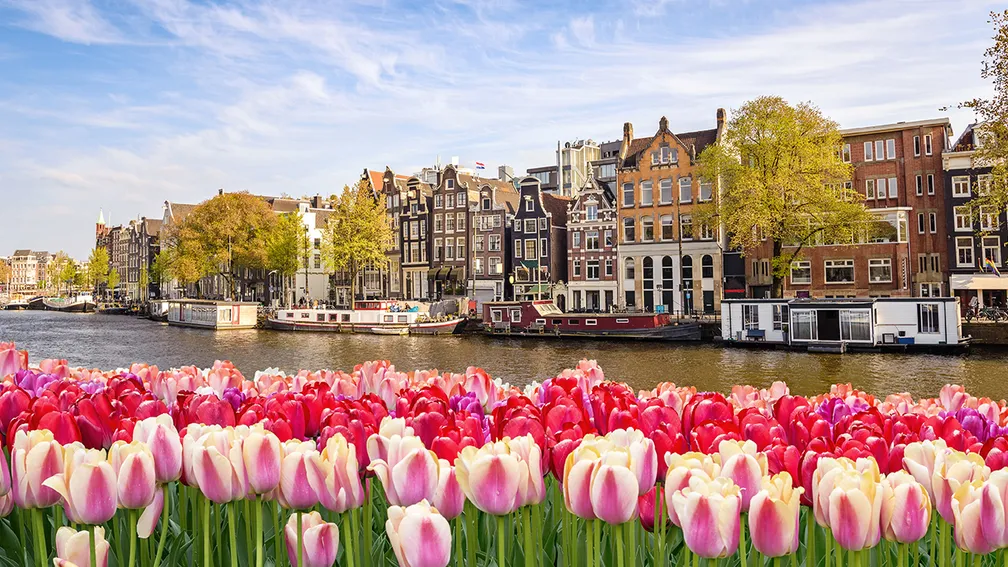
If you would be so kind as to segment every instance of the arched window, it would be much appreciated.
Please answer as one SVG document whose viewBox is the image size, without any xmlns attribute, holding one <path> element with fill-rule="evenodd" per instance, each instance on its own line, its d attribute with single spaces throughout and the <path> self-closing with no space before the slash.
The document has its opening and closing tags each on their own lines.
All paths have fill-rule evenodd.
<svg viewBox="0 0 1008 567">
<path fill-rule="evenodd" d="M 714 266 L 713 259 L 711 255 L 704 255 L 701 262 L 702 272 L 702 278 L 714 278 Z"/>
<path fill-rule="evenodd" d="M 654 264 L 653 259 L 649 256 L 645 256 L 642 262 L 642 270 L 644 306 L 647 309 L 654 309 Z"/>
<path fill-rule="evenodd" d="M 673 295 L 675 290 L 674 275 L 674 267 L 673 258 L 665 255 L 662 259 L 662 283 L 661 302 L 667 308 L 671 308 L 673 301 Z"/>
<path fill-rule="evenodd" d="M 635 241 L 635 219 L 628 217 L 623 219 L 623 242 L 627 243 L 631 243 Z"/>
<path fill-rule="evenodd" d="M 629 280 L 633 280 L 635 277 L 635 266 L 633 258 L 625 258 L 625 279 Z"/>
</svg>

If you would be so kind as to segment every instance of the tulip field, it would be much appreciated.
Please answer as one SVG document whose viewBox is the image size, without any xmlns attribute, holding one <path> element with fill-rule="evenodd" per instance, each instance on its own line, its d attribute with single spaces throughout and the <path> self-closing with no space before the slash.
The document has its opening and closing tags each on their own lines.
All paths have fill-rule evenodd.
<svg viewBox="0 0 1008 567">
<path fill-rule="evenodd" d="M 296 567 L 654 566 L 831 567 L 1008 566 L 1008 403 L 969 395 L 962 386 L 946 385 L 934 398 L 914 399 L 907 393 L 876 397 L 841 383 L 814 397 L 793 396 L 782 381 L 764 389 L 738 385 L 729 393 L 702 392 L 655 377 L 655 389 L 636 393 L 623 383 L 607 380 L 595 362 L 585 360 L 554 377 L 519 390 L 472 366 L 463 372 L 400 371 L 388 362 L 366 362 L 349 371 L 303 371 L 290 375 L 271 368 L 246 377 L 230 363 L 166 369 L 138 363 L 114 371 L 73 368 L 64 360 L 44 360 L 30 366 L 27 352 L 0 342 L 0 435 L 5 443 L 0 476 L 0 566 L 61 567 L 224 567 L 282 565 Z"/>
</svg>

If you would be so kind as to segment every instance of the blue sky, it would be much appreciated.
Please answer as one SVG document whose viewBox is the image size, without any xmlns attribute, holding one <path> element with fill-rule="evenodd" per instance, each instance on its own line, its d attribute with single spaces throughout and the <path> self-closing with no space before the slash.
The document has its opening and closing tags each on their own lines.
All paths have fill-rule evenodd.
<svg viewBox="0 0 1008 567">
<path fill-rule="evenodd" d="M 330 194 L 355 181 L 365 167 L 410 172 L 457 154 L 465 165 L 482 160 L 490 173 L 504 162 L 519 170 L 552 162 L 557 139 L 618 139 L 625 121 L 633 122 L 638 136 L 652 132 L 663 114 L 677 132 L 713 127 L 717 107 L 733 108 L 760 94 L 778 94 L 792 101 L 811 100 L 845 128 L 948 115 L 957 134 L 973 117 L 953 105 L 992 90 L 979 77 L 981 57 L 992 33 L 986 15 L 999 4 L 982 1 L 613 0 L 554 2 L 506 0 L 407 1 L 249 0 L 0 0 L 0 256 L 19 248 L 60 250 L 86 258 L 99 206 L 117 223 L 140 216 L 161 217 L 163 201 L 199 202 L 222 188 L 268 194 Z"/>
</svg>

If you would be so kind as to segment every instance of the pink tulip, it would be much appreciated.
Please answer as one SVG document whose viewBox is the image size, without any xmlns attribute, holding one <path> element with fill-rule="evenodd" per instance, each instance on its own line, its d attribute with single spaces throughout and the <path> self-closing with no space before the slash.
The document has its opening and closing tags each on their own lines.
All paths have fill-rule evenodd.
<svg viewBox="0 0 1008 567">
<path fill-rule="evenodd" d="M 835 485 L 836 480 L 846 471 L 856 471 L 855 462 L 847 458 L 822 457 L 817 461 L 812 480 L 812 498 L 813 510 L 816 521 L 820 526 L 826 527 L 830 526 L 829 516 L 830 512 L 829 500 Z"/>
<path fill-rule="evenodd" d="M 438 464 L 439 468 L 438 481 L 433 500 L 434 507 L 447 519 L 452 519 L 459 516 L 463 512 L 465 501 L 465 496 L 458 482 L 454 467 L 450 465 L 447 460 L 439 459 Z"/>
<path fill-rule="evenodd" d="M 1008 469 L 1002 469 L 991 473 L 990 477 L 983 484 L 981 500 L 981 524 L 984 539 L 989 542 L 996 548 L 1003 548 L 1008 547 Z"/>
<path fill-rule="evenodd" d="M 178 432 L 171 418 L 167 413 L 144 419 L 136 423 L 133 432 L 133 440 L 143 443 L 149 448 L 154 458 L 156 480 L 158 484 L 166 484 L 179 479 L 181 475 L 182 463 L 182 443 Z"/>
<path fill-rule="evenodd" d="M 562 486 L 566 509 L 579 517 L 589 520 L 596 519 L 591 499 L 591 482 L 595 469 L 599 466 L 602 454 L 611 447 L 612 443 L 604 438 L 589 434 L 585 436 L 577 447 L 569 453 L 565 461 Z"/>
<path fill-rule="evenodd" d="M 164 490 L 156 490 L 153 501 L 146 507 L 138 518 L 137 529 L 138 537 L 145 539 L 151 536 L 162 514 L 164 507 Z"/>
<path fill-rule="evenodd" d="M 390 544 L 396 555 L 400 567 L 446 567 L 451 557 L 452 534 L 449 522 L 425 500 L 408 507 L 389 506 L 386 530 Z"/>
<path fill-rule="evenodd" d="M 669 520 L 675 525 L 681 527 L 681 523 L 672 503 L 672 494 L 689 486 L 690 479 L 695 475 L 701 477 L 708 482 L 719 475 L 720 465 L 713 456 L 697 452 L 689 452 L 680 455 L 671 453 L 666 455 L 666 461 L 668 468 L 664 485 L 665 499 L 668 508 Z"/>
<path fill-rule="evenodd" d="M 954 525 L 955 521 L 952 503 L 953 496 L 958 488 L 962 485 L 977 480 L 985 480 L 990 474 L 990 469 L 986 466 L 983 458 L 978 453 L 965 453 L 958 451 L 951 450 L 946 452 L 936 454 L 934 470 L 932 476 L 932 484 L 935 500 L 935 507 L 946 522 Z"/>
<path fill-rule="evenodd" d="M 525 486 L 519 490 L 524 497 L 518 506 L 535 505 L 540 503 L 545 499 L 546 489 L 542 467 L 542 451 L 532 435 L 521 437 L 512 438 L 508 441 L 508 445 L 512 452 L 516 454 L 520 460 L 527 464 L 528 470 Z"/>
<path fill-rule="evenodd" d="M 857 551 L 876 546 L 880 539 L 880 527 L 883 492 L 880 476 L 877 469 L 873 470 L 844 470 L 835 480 L 829 498 L 829 524 L 834 537 L 839 545 L 848 550 Z"/>
<path fill-rule="evenodd" d="M 365 494 L 359 474 L 359 467 L 355 445 L 348 443 L 345 437 L 338 433 L 330 437 L 321 455 L 325 477 L 324 482 L 324 489 L 320 491 L 320 502 L 327 509 L 337 513 L 342 513 L 350 509 L 356 508 L 362 505 L 365 499 Z"/>
<path fill-rule="evenodd" d="M 952 499 L 952 506 L 954 517 L 954 533 L 956 544 L 966 552 L 980 555 L 990 553 L 998 548 L 997 541 L 1004 532 L 1006 523 L 1003 507 L 985 497 L 992 493 L 985 494 L 985 483 L 979 478 L 959 485 Z"/>
<path fill-rule="evenodd" d="M 743 513 L 748 511 L 752 497 L 761 489 L 762 479 L 768 472 L 768 466 L 766 455 L 758 452 L 757 443 L 750 441 L 722 440 L 717 449 L 721 460 L 721 476 L 729 479 L 740 488 Z"/>
<path fill-rule="evenodd" d="M 62 473 L 49 477 L 43 484 L 57 492 L 62 498 L 64 511 L 71 522 L 94 525 L 103 523 L 111 519 L 115 514 L 117 506 L 117 490 L 115 472 L 106 459 L 103 451 L 85 448 L 81 443 L 74 443 L 64 447 L 64 467 Z"/>
<path fill-rule="evenodd" d="M 230 457 L 234 433 L 233 430 L 218 429 L 210 429 L 190 445 L 191 451 L 193 480 L 205 497 L 216 503 L 221 504 L 244 498 L 247 493 L 247 478 L 243 470 L 237 472 Z M 238 462 L 243 464 L 239 457 Z"/>
<path fill-rule="evenodd" d="M 779 557 L 795 553 L 799 545 L 799 523 L 800 503 L 803 487 L 793 488 L 790 473 L 779 473 L 771 477 L 763 479 L 761 490 L 754 495 L 750 502 L 749 525 L 754 548 L 767 557 Z"/>
<path fill-rule="evenodd" d="M 405 418 L 399 418 L 385 417 L 380 424 L 378 433 L 370 435 L 367 440 L 367 444 L 368 462 L 379 460 L 387 461 L 391 439 L 396 436 L 401 437 L 415 437 L 414 431 L 412 427 L 407 426 Z"/>
<path fill-rule="evenodd" d="M 81 567 L 107 567 L 110 546 L 104 537 L 104 529 L 99 526 L 94 527 L 97 566 L 91 566 L 90 559 L 90 552 L 89 533 L 84 530 L 78 531 L 68 527 L 62 527 L 58 529 L 55 537 L 56 557 L 55 563 L 56 567 L 69 565 Z"/>
<path fill-rule="evenodd" d="M 932 507 L 936 504 L 932 482 L 936 457 L 950 451 L 943 439 L 909 443 L 904 447 L 903 468 L 913 476 L 925 489 L 931 501 Z"/>
<path fill-rule="evenodd" d="M 144 444 L 139 442 L 127 443 L 123 441 L 116 441 L 109 450 L 108 459 L 115 473 L 117 481 L 117 498 L 119 507 L 127 509 L 138 509 L 145 508 L 150 505 L 154 498 L 157 488 L 154 458 L 149 448 Z"/>
<path fill-rule="evenodd" d="M 523 503 L 522 488 L 527 486 L 529 471 L 529 466 L 518 454 L 512 451 L 509 445 L 509 438 L 501 441 L 488 443 L 478 449 L 473 446 L 465 447 L 459 454 L 455 462 L 455 470 L 458 482 L 468 500 L 483 512 L 493 515 L 507 515 L 518 509 Z"/>
<path fill-rule="evenodd" d="M 631 459 L 631 468 L 637 480 L 640 495 L 647 493 L 655 484 L 658 472 L 657 453 L 654 442 L 641 431 L 636 429 L 620 429 L 609 432 L 605 437 L 619 447 L 625 447 L 630 451 Z"/>
<path fill-rule="evenodd" d="M 14 343 L 0 342 L 0 381 L 8 376 L 16 373 L 22 369 L 28 368 L 28 354 L 26 350 L 17 351 Z"/>
<path fill-rule="evenodd" d="M 880 519 L 883 535 L 887 540 L 906 544 L 918 541 L 926 535 L 930 523 L 931 511 L 931 502 L 923 485 L 907 472 L 898 471 L 885 476 L 883 480 L 883 500 Z"/>
<path fill-rule="evenodd" d="M 590 495 L 593 511 L 596 517 L 610 524 L 617 525 L 630 521 L 636 517 L 637 509 L 637 499 L 640 494 L 637 477 L 633 468 L 633 459 L 628 447 L 612 447 L 602 455 L 597 466 L 592 473 Z"/>
<path fill-rule="evenodd" d="M 325 474 L 321 457 L 312 441 L 300 442 L 291 440 L 284 445 L 284 457 L 281 463 L 281 469 L 279 489 L 279 503 L 286 508 L 294 510 L 307 510 L 320 502 L 320 495 L 325 489 Z"/>
<path fill-rule="evenodd" d="M 368 469 L 373 470 L 381 482 L 390 505 L 407 506 L 425 499 L 432 499 L 437 486 L 438 468 L 436 455 L 425 447 L 420 437 L 393 435 L 388 438 L 372 435 L 369 439 L 369 448 L 373 439 L 379 439 L 383 445 L 381 451 L 375 454 L 379 458 L 372 458 Z"/>
<path fill-rule="evenodd" d="M 740 535 L 741 496 L 739 488 L 728 479 L 720 477 L 707 481 L 699 476 L 693 476 L 690 481 L 689 486 L 680 491 L 676 491 L 672 496 L 672 504 L 681 521 L 685 543 L 691 551 L 701 557 L 710 558 L 726 557 L 735 553 L 738 547 Z"/>
<path fill-rule="evenodd" d="M 265 430 L 262 424 L 256 424 L 249 429 L 248 435 L 237 441 L 244 469 L 247 475 L 250 492 L 254 494 L 263 494 L 273 491 L 279 486 L 280 480 L 282 453 L 280 441 L 274 433 Z"/>
<path fill-rule="evenodd" d="M 336 524 L 325 522 L 318 512 L 302 513 L 301 527 L 302 533 L 302 567 L 332 567 L 336 559 L 339 545 L 339 530 Z M 297 513 L 293 513 L 290 517 L 285 527 L 285 541 L 290 565 L 297 566 Z"/>
<path fill-rule="evenodd" d="M 47 430 L 24 431 L 19 429 L 16 434 L 12 450 L 11 461 L 12 485 L 15 504 L 21 509 L 43 508 L 50 507 L 59 501 L 60 495 L 43 484 L 47 479 L 61 472 L 64 467 L 64 449 L 54 438 L 52 433 Z"/>
</svg>

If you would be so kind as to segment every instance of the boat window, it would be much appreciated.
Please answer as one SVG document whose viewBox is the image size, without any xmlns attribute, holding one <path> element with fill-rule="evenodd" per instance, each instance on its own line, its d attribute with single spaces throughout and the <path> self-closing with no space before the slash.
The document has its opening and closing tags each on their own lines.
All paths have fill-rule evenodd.
<svg viewBox="0 0 1008 567">
<path fill-rule="evenodd" d="M 807 310 L 796 311 L 792 310 L 791 315 L 792 320 L 791 331 L 791 336 L 793 340 L 817 340 L 818 336 L 816 322 L 817 319 L 815 311 Z"/>
<path fill-rule="evenodd" d="M 302 312 L 301 314 L 301 318 L 304 319 L 309 319 L 311 314 L 308 312 Z"/>
<path fill-rule="evenodd" d="M 338 321 L 338 314 L 329 314 L 329 321 L 334 322 Z"/>
<path fill-rule="evenodd" d="M 866 310 L 840 310 L 840 327 L 842 340 L 859 341 L 871 341 L 871 320 L 870 313 Z"/>
<path fill-rule="evenodd" d="M 558 325 L 562 325 L 562 319 L 553 319 L 552 321 L 552 325 L 556 326 Z"/>
<path fill-rule="evenodd" d="M 502 320 L 502 310 L 496 309 L 492 310 L 491 311 L 491 321 L 494 322 L 501 322 Z"/>
<path fill-rule="evenodd" d="M 286 315 L 287 318 L 292 318 L 294 317 L 294 313 L 292 312 L 287 312 Z"/>
<path fill-rule="evenodd" d="M 578 324 L 578 320 L 576 319 L 569 319 L 568 322 L 569 325 L 576 325 Z"/>
<path fill-rule="evenodd" d="M 407 316 L 405 315 L 399 315 L 398 318 L 398 322 L 407 322 Z"/>
<path fill-rule="evenodd" d="M 231 321 L 232 317 L 232 312 L 230 308 L 221 309 L 219 315 L 219 321 Z"/>
<path fill-rule="evenodd" d="M 540 318 L 541 319 L 536 319 L 536 324 L 539 325 L 545 325 L 546 323 L 546 319 Z"/>
<path fill-rule="evenodd" d="M 586 325 L 597 325 L 597 320 L 595 319 L 587 319 L 585 322 Z"/>
<path fill-rule="evenodd" d="M 511 311 L 510 320 L 513 322 L 520 322 L 521 320 L 521 310 L 519 309 L 512 309 Z"/>
<path fill-rule="evenodd" d="M 321 313 L 320 313 L 316 315 L 316 320 L 319 322 L 324 322 L 325 320 L 325 314 Z"/>
<path fill-rule="evenodd" d="M 341 317 L 342 322 L 349 322 L 350 320 L 350 314 L 348 313 L 344 313 L 346 314 L 342 314 Z"/>
<path fill-rule="evenodd" d="M 940 332 L 939 304 L 918 304 L 918 331 L 923 334 L 935 334 Z"/>
<path fill-rule="evenodd" d="M 390 323 L 394 321 L 394 316 L 392 315 L 384 315 L 383 319 L 385 323 Z"/>
<path fill-rule="evenodd" d="M 617 318 L 616 321 L 616 323 L 621 324 L 627 324 L 629 323 L 629 319 L 627 318 Z"/>
</svg>

